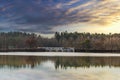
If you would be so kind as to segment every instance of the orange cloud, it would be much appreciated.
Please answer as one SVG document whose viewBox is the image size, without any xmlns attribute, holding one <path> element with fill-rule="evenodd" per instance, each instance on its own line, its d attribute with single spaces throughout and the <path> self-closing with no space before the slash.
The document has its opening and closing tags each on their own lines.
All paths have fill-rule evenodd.
<svg viewBox="0 0 120 80">
<path fill-rule="evenodd" d="M 73 15 L 78 17 L 76 17 L 76 21 L 78 21 L 78 22 L 83 20 L 84 22 L 84 18 L 85 20 L 87 16 L 88 17 L 86 21 L 88 21 L 88 22 L 93 24 L 94 22 L 94 24 L 103 25 L 108 25 L 115 21 L 117 21 L 118 18 L 116 18 L 120 16 L 120 5 L 119 0 L 90 0 L 92 1 L 88 1 L 88 2 L 81 5 L 76 6 L 67 10 L 65 14 L 68 15 L 73 13 L 71 12 L 75 12 L 77 13 L 72 15 L 73 17 Z"/>
</svg>

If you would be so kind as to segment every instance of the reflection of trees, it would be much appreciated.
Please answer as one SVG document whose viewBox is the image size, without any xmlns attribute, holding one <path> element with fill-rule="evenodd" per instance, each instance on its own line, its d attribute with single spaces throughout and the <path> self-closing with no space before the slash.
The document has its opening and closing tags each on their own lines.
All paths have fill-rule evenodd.
<svg viewBox="0 0 120 80">
<path fill-rule="evenodd" d="M 89 68 L 91 66 L 99 67 L 100 66 L 102 67 L 107 66 L 111 67 L 112 66 L 116 67 L 120 67 L 120 58 L 118 57 L 43 57 L 27 56 L 0 56 L 0 68 L 3 68 L 5 66 L 17 68 L 19 68 L 23 67 L 23 68 L 27 67 L 34 68 L 36 66 L 41 64 L 41 62 L 44 62 L 49 60 L 54 62 L 55 63 L 55 67 L 56 69 L 60 68 L 65 69 L 69 67 L 75 67 L 73 68 L 82 67 L 87 67 Z"/>
<path fill-rule="evenodd" d="M 61 68 L 66 69 L 68 67 L 75 67 L 73 68 L 82 67 L 88 67 L 89 68 L 91 66 L 99 67 L 100 65 L 102 67 L 107 66 L 112 67 L 110 66 L 119 67 L 120 65 L 120 61 L 119 57 L 70 57 L 72 58 L 68 57 L 70 58 L 66 57 L 60 57 L 56 59 L 55 63 L 55 67 L 56 69 Z"/>
<path fill-rule="evenodd" d="M 35 64 L 38 64 L 36 63 L 37 61 L 35 57 L 32 57 L 28 56 L 25 61 L 28 62 L 26 63 L 32 67 L 30 68 L 34 68 Z"/>
<path fill-rule="evenodd" d="M 41 58 L 27 56 L 0 56 L 0 67 L 4 67 L 5 66 L 17 68 L 24 67 L 29 67 L 33 68 L 36 64 L 40 64 L 42 60 L 39 59 Z"/>
</svg>

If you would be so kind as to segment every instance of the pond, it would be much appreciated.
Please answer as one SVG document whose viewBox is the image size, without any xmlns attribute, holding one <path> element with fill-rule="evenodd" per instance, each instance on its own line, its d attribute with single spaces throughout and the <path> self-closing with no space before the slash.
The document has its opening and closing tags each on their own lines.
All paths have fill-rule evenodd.
<svg viewBox="0 0 120 80">
<path fill-rule="evenodd" d="M 0 80 L 119 80 L 120 76 L 120 57 L 84 57 L 65 57 L 67 56 L 61 57 L 56 57 L 48 56 L 50 57 L 40 56 L 42 57 L 36 56 L 7 56 L 3 55 L 5 56 L 0 56 Z"/>
</svg>

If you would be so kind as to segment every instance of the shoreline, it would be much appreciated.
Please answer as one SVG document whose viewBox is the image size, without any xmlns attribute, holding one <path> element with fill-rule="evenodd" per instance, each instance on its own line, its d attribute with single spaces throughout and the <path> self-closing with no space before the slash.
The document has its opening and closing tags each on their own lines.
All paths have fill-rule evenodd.
<svg viewBox="0 0 120 80">
<path fill-rule="evenodd" d="M 9 55 L 14 56 L 43 56 L 56 57 L 63 57 L 61 56 L 65 57 L 63 56 L 69 57 L 73 57 L 71 56 L 76 57 L 120 57 L 120 54 L 112 53 L 85 53 L 71 52 L 0 52 L 1 57 L 2 55 L 5 56 L 3 55 L 8 56 L 6 55 L 11 56 Z"/>
<path fill-rule="evenodd" d="M 50 52 L 46 50 L 41 48 L 42 49 L 33 48 L 29 49 L 31 48 L 28 48 L 24 49 L 0 49 L 0 52 Z M 120 53 L 120 50 L 89 50 L 79 49 L 75 49 L 74 52 L 77 53 L 117 53 L 115 54 Z M 59 50 L 58 52 L 60 52 Z M 53 50 L 53 52 L 54 52 L 54 51 Z"/>
</svg>

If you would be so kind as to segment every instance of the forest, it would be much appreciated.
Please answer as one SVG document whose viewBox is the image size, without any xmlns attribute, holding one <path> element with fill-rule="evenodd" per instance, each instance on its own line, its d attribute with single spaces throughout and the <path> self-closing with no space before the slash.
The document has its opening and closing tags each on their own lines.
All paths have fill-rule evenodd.
<svg viewBox="0 0 120 80">
<path fill-rule="evenodd" d="M 29 48 L 34 49 L 40 47 L 72 47 L 76 49 L 83 50 L 120 50 L 120 34 L 116 33 L 112 34 L 111 33 L 107 34 L 99 33 L 79 33 L 77 32 L 69 33 L 66 31 L 64 32 L 56 32 L 54 33 L 54 37 L 50 38 L 46 38 L 41 36 L 42 35 L 38 35 L 34 33 L 17 32 L 0 32 L 0 50 L 9 49 L 27 49 Z"/>
</svg>

